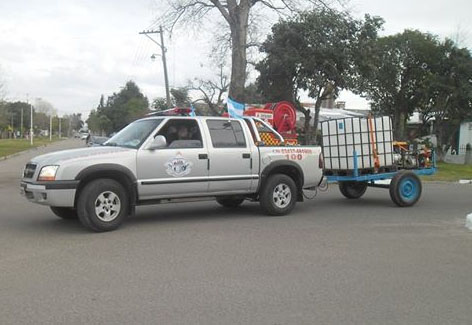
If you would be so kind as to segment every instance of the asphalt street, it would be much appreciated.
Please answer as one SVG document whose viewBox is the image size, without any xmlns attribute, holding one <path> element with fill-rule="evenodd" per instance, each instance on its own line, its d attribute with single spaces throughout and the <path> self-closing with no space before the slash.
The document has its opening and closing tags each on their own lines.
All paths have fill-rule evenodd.
<svg viewBox="0 0 472 325">
<path fill-rule="evenodd" d="M 334 185 L 311 201 L 298 204 L 292 215 L 281 217 L 264 217 L 257 203 L 245 203 L 240 208 L 228 210 L 213 202 L 190 203 L 140 207 L 135 217 L 130 219 L 116 232 L 92 234 L 75 221 L 60 220 L 45 207 L 27 202 L 19 193 L 19 176 L 24 165 L 31 157 L 45 152 L 84 145 L 80 140 L 69 140 L 0 161 L 0 324 L 103 324 L 448 324 L 470 324 L 472 320 L 472 232 L 464 227 L 466 214 L 472 213 L 472 185 L 425 183 L 422 198 L 415 207 L 399 208 L 393 205 L 386 190 L 369 188 L 365 196 L 358 200 L 345 200 Z"/>
</svg>

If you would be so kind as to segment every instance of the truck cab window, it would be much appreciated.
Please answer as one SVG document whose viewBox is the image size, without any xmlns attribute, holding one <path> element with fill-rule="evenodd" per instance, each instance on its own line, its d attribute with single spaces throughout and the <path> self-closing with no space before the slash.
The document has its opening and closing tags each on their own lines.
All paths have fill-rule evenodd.
<svg viewBox="0 0 472 325">
<path fill-rule="evenodd" d="M 246 147 L 246 143 L 243 130 L 240 121 L 214 120 L 208 120 L 207 123 L 209 129 L 213 147 L 216 148 L 229 148 Z"/>
<path fill-rule="evenodd" d="M 198 124 L 196 120 L 182 119 L 170 119 L 160 130 L 156 135 L 162 135 L 166 138 L 167 142 L 167 148 L 201 148 L 203 147 L 201 135 L 200 130 Z"/>
<path fill-rule="evenodd" d="M 110 139 L 103 143 L 104 146 L 117 146 L 138 149 L 141 145 L 147 138 L 156 128 L 162 121 L 162 119 L 146 119 L 144 120 L 139 120 L 130 124 L 121 130 Z"/>
</svg>

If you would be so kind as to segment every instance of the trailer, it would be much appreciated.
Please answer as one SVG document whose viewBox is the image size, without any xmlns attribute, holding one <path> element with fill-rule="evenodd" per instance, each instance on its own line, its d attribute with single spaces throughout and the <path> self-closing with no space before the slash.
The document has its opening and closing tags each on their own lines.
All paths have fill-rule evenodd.
<svg viewBox="0 0 472 325">
<path fill-rule="evenodd" d="M 419 176 L 434 175 L 437 169 L 434 152 L 433 150 L 433 160 L 432 165 L 424 168 L 406 169 L 399 169 L 395 171 L 374 173 L 361 174 L 356 163 L 352 175 L 336 175 L 326 176 L 328 183 L 338 183 L 339 188 L 342 195 L 349 199 L 358 199 L 364 195 L 368 187 L 374 187 L 378 188 L 389 189 L 390 197 L 395 204 L 401 207 L 413 206 L 420 198 L 422 193 L 422 183 Z M 376 181 L 389 180 L 391 180 L 390 184 L 375 183 Z M 356 158 L 357 154 L 354 152 Z"/>
<path fill-rule="evenodd" d="M 390 117 L 382 117 L 374 118 L 370 116 L 366 118 L 345 118 L 325 121 L 321 123 L 322 137 L 322 146 L 325 163 L 324 173 L 328 183 L 338 183 L 341 194 L 349 199 L 358 199 L 364 195 L 368 187 L 389 189 L 390 197 L 395 204 L 401 207 L 413 206 L 421 197 L 422 187 L 420 176 L 433 175 L 437 170 L 435 153 L 433 149 L 425 148 L 411 148 L 406 142 L 397 142 L 393 140 L 392 125 Z M 377 182 L 382 180 L 391 180 L 389 184 Z"/>
</svg>

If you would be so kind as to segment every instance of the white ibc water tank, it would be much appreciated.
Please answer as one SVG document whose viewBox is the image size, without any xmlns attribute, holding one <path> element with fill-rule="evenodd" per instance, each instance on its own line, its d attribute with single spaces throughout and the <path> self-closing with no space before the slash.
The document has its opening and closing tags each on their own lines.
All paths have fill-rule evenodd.
<svg viewBox="0 0 472 325">
<path fill-rule="evenodd" d="M 357 152 L 357 167 L 360 169 L 371 169 L 375 167 L 375 157 L 374 153 L 376 151 L 379 163 L 379 167 L 389 167 L 394 165 L 392 123 L 390 117 L 380 117 L 372 118 L 372 123 L 370 123 L 368 118 L 344 118 L 325 121 L 321 122 L 322 142 L 322 146 L 326 170 L 353 170 L 355 165 L 354 158 L 354 152 Z"/>
</svg>

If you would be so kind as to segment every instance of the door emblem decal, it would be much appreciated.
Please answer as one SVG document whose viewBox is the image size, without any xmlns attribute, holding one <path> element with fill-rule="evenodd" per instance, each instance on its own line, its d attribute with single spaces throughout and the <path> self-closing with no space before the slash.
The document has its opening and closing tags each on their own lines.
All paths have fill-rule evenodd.
<svg viewBox="0 0 472 325">
<path fill-rule="evenodd" d="M 193 163 L 189 161 L 188 161 L 184 158 L 183 157 L 179 151 L 176 156 L 176 157 L 170 159 L 163 165 L 166 167 L 166 171 L 170 176 L 177 177 L 181 177 L 189 174 L 193 165 Z"/>
</svg>

